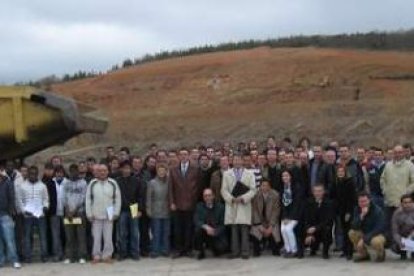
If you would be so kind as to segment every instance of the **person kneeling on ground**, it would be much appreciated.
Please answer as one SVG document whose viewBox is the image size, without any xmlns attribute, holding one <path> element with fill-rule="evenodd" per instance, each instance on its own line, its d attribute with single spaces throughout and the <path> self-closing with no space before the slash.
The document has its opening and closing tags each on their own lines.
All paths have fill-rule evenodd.
<svg viewBox="0 0 414 276">
<path fill-rule="evenodd" d="M 270 181 L 265 178 L 261 180 L 259 191 L 254 198 L 252 202 L 252 206 L 253 210 L 252 215 L 252 222 L 251 235 L 253 242 L 253 256 L 261 256 L 261 242 L 268 240 L 273 255 L 280 255 L 278 246 L 281 242 L 279 221 L 281 208 L 280 203 L 280 198 L 279 193 L 272 189 Z"/>
<path fill-rule="evenodd" d="M 205 247 L 211 249 L 214 255 L 218 256 L 225 252 L 228 245 L 225 232 L 224 221 L 224 208 L 223 204 L 215 201 L 215 196 L 210 188 L 206 188 L 203 192 L 203 202 L 197 203 L 194 219 L 194 223 L 196 228 L 195 233 L 195 248 L 199 251 L 198 258 L 200 260 L 205 258 Z"/>
<path fill-rule="evenodd" d="M 386 240 L 384 234 L 385 219 L 383 211 L 378 206 L 371 202 L 369 194 L 365 192 L 361 192 L 358 196 L 358 205 L 355 210 L 351 229 L 349 232 L 349 237 L 358 255 L 354 259 L 355 262 L 360 262 L 369 260 L 370 256 L 367 249 L 372 248 L 376 253 L 376 262 L 383 262 L 385 259 L 385 250 L 384 248 Z"/>
<path fill-rule="evenodd" d="M 307 203 L 305 210 L 305 246 L 310 246 L 311 250 L 311 256 L 315 256 L 321 242 L 323 245 L 323 259 L 329 259 L 329 248 L 332 242 L 332 230 L 334 215 L 333 205 L 332 201 L 326 198 L 324 184 L 317 184 L 311 188 L 313 196 Z"/>
<path fill-rule="evenodd" d="M 404 260 L 407 258 L 407 251 L 403 250 L 405 246 L 402 239 L 414 239 L 414 203 L 411 195 L 407 194 L 401 197 L 401 207 L 395 211 L 392 220 L 392 229 L 393 243 L 392 250 L 401 255 L 401 259 Z M 414 260 L 414 253 L 411 253 L 411 259 Z"/>
</svg>

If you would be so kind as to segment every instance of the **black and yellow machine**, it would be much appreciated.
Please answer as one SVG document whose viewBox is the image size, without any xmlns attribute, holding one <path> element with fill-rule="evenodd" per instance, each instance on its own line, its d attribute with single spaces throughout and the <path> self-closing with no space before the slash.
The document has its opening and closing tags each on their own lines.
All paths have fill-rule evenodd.
<svg viewBox="0 0 414 276">
<path fill-rule="evenodd" d="M 108 125 L 108 121 L 106 117 L 101 115 L 98 110 L 88 105 L 77 102 L 74 100 L 54 93 L 42 91 L 33 87 L 11 86 L 0 86 L 0 160 L 13 159 L 20 159 L 57 144 L 61 144 L 73 137 L 82 133 L 92 133 L 101 134 L 105 132 Z"/>
</svg>

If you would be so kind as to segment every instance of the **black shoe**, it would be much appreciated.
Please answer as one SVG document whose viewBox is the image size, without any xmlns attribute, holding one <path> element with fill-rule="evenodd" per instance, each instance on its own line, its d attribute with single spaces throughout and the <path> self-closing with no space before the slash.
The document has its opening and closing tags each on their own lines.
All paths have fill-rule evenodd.
<svg viewBox="0 0 414 276">
<path fill-rule="evenodd" d="M 141 260 L 140 259 L 139 255 L 133 255 L 135 256 L 131 256 L 131 260 L 137 261 Z"/>
<path fill-rule="evenodd" d="M 310 256 L 316 256 L 317 255 L 316 250 L 311 250 L 310 252 Z"/>
<path fill-rule="evenodd" d="M 230 254 L 226 257 L 229 259 L 236 259 L 240 257 L 239 255 L 234 254 Z"/>
<path fill-rule="evenodd" d="M 330 257 L 328 252 L 324 252 L 322 256 L 324 260 L 325 259 L 329 259 Z"/>
<path fill-rule="evenodd" d="M 247 260 L 251 257 L 248 255 L 243 255 L 240 257 L 244 260 Z"/>
<path fill-rule="evenodd" d="M 400 259 L 403 260 L 407 260 L 407 255 L 405 252 L 400 254 Z"/>
<path fill-rule="evenodd" d="M 272 255 L 275 256 L 280 256 L 281 254 L 280 255 L 280 250 L 275 249 L 273 250 L 272 251 Z"/>
<path fill-rule="evenodd" d="M 299 252 L 293 255 L 295 256 L 295 257 L 299 259 L 303 259 L 304 257 L 304 253 L 303 252 Z"/>
<path fill-rule="evenodd" d="M 370 260 L 370 256 L 368 254 L 364 256 L 360 256 L 354 257 L 354 262 L 357 263 L 368 261 Z"/>
<path fill-rule="evenodd" d="M 193 251 L 186 251 L 188 252 L 183 252 L 182 256 L 190 258 L 193 258 L 194 256 L 192 252 Z"/>
<path fill-rule="evenodd" d="M 254 250 L 253 253 L 253 257 L 259 257 L 261 254 L 260 250 Z"/>
<path fill-rule="evenodd" d="M 205 259 L 206 255 L 205 257 L 205 252 L 204 251 L 200 251 L 197 256 L 198 261 L 199 260 L 201 260 Z"/>
<path fill-rule="evenodd" d="M 183 257 L 183 253 L 181 252 L 176 252 L 172 255 L 172 259 L 175 259 Z"/>
<path fill-rule="evenodd" d="M 48 262 L 48 258 L 44 257 L 42 257 L 41 260 L 42 263 L 47 263 Z"/>
</svg>

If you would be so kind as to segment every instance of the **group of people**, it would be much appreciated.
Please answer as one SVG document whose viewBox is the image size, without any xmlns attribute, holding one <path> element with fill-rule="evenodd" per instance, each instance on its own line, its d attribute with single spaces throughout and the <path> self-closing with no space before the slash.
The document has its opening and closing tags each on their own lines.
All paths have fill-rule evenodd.
<svg viewBox="0 0 414 276">
<path fill-rule="evenodd" d="M 333 250 L 341 251 L 341 257 L 358 262 L 372 259 L 383 263 L 387 246 L 404 258 L 413 251 L 414 235 L 414 168 L 411 145 L 397 145 L 390 149 L 355 147 L 333 141 L 325 146 L 311 145 L 309 139 L 303 137 L 296 147 L 288 137 L 277 143 L 274 137 L 269 136 L 262 147 L 254 140 L 233 146 L 229 143 L 165 150 L 153 144 L 143 156 L 133 155 L 126 146 L 117 151 L 112 146 L 106 147 L 106 156 L 100 160 L 90 157 L 67 166 L 60 156 L 54 156 L 40 168 L 23 164 L 18 165 L 12 160 L 3 161 L 0 171 L 0 267 L 10 262 L 14 268 L 21 268 L 20 262 L 32 263 L 34 245 L 39 244 L 41 262 L 90 263 L 121 261 L 128 258 L 138 260 L 143 257 L 195 257 L 200 260 L 209 255 L 248 259 L 252 256 L 257 257 L 269 250 L 272 255 L 288 258 L 303 258 L 308 249 L 310 257 L 319 254 L 327 260 Z"/>
</svg>

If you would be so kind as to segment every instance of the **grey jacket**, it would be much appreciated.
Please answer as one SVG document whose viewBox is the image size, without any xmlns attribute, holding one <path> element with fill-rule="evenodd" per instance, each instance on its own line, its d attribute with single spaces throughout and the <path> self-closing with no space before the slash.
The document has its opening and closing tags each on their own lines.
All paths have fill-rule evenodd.
<svg viewBox="0 0 414 276">
<path fill-rule="evenodd" d="M 91 220 L 108 220 L 108 215 L 107 210 L 110 206 L 114 208 L 113 215 L 118 218 L 121 208 L 121 197 L 119 188 L 117 183 L 113 178 L 109 178 L 103 181 L 97 179 L 93 179 L 88 186 L 86 196 L 86 213 L 87 217 Z"/>
<path fill-rule="evenodd" d="M 62 184 L 64 189 L 63 202 L 65 213 L 68 212 L 75 213 L 75 215 L 84 215 L 85 211 L 85 201 L 87 189 L 87 182 L 83 179 L 79 179 L 74 181 L 69 179 L 65 179 Z"/>
<path fill-rule="evenodd" d="M 169 208 L 170 204 L 169 205 L 168 188 L 168 180 L 163 181 L 157 177 L 149 182 L 147 189 L 147 199 L 146 210 L 149 217 L 154 218 L 169 218 L 170 214 Z"/>
<path fill-rule="evenodd" d="M 411 235 L 411 234 L 414 230 L 414 209 L 406 210 L 402 210 L 404 209 L 400 208 L 394 212 L 392 219 L 392 230 L 393 238 L 394 242 L 400 246 L 401 246 L 401 239 L 402 237 L 406 238 Z"/>
</svg>

